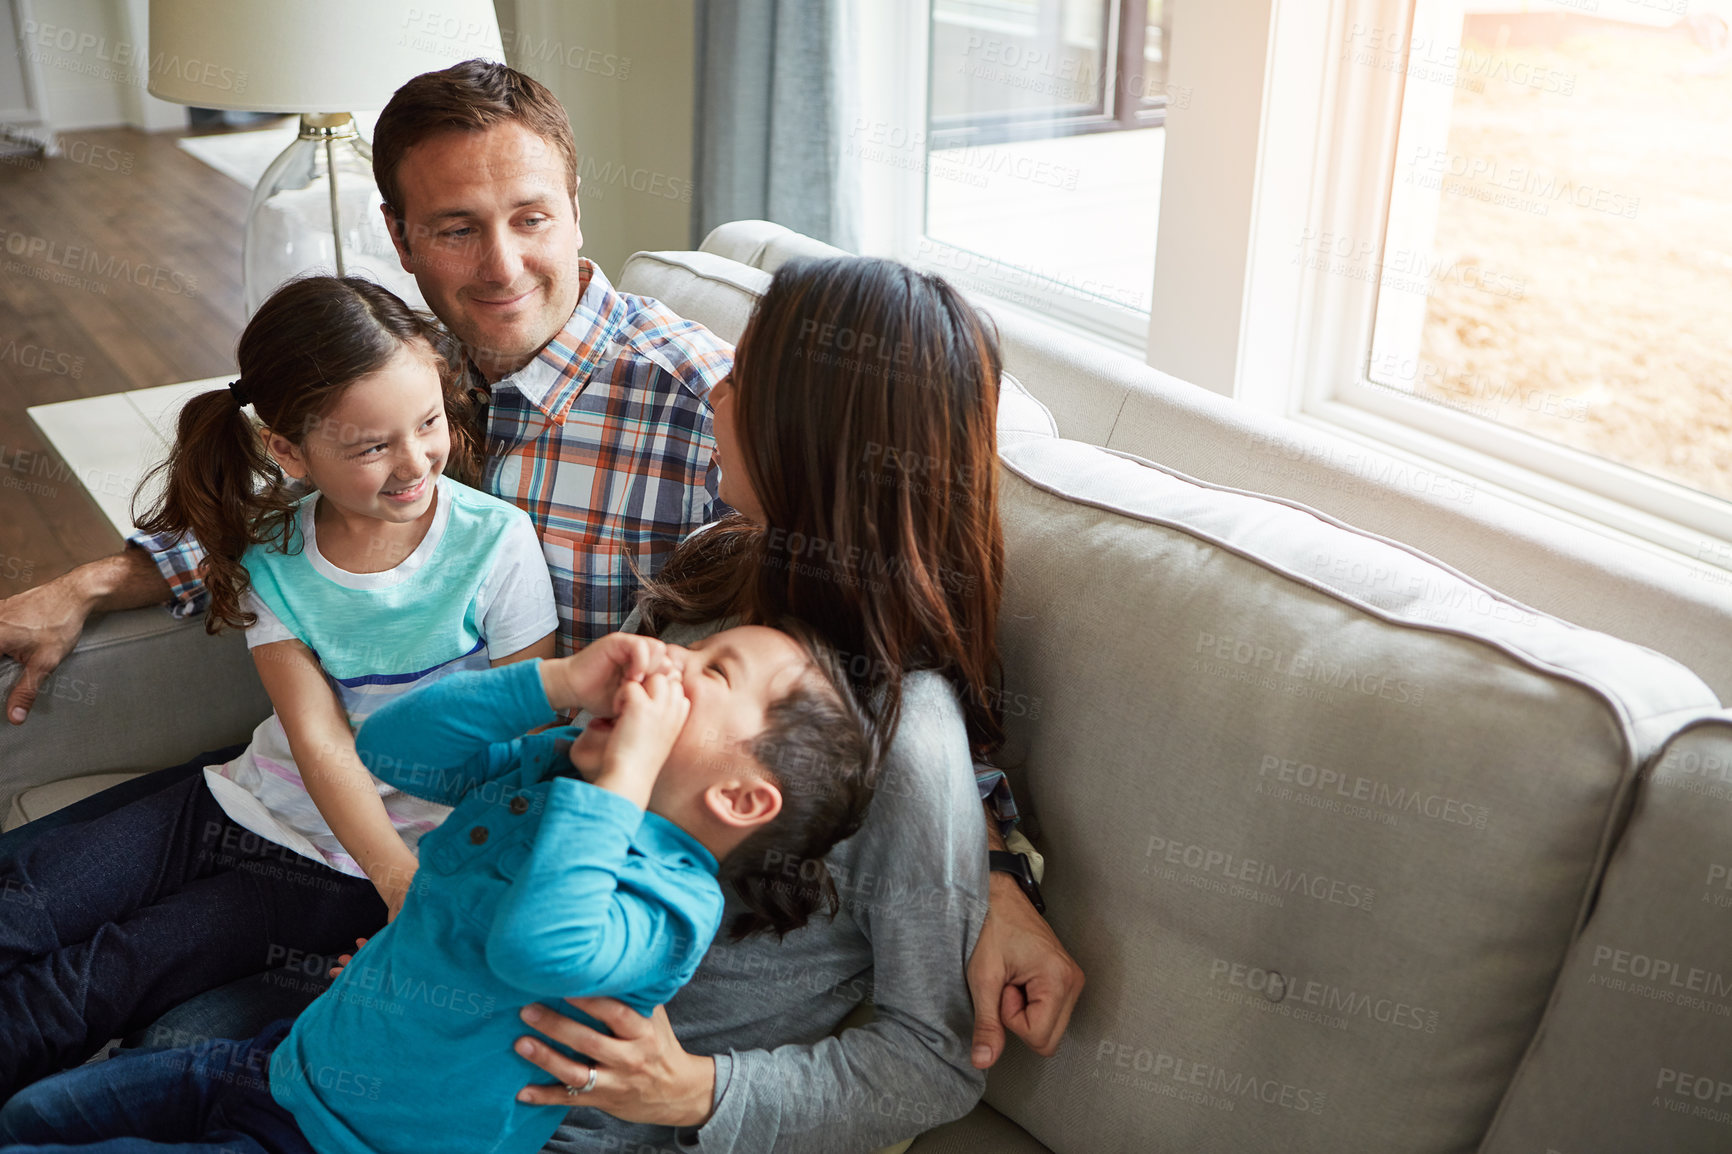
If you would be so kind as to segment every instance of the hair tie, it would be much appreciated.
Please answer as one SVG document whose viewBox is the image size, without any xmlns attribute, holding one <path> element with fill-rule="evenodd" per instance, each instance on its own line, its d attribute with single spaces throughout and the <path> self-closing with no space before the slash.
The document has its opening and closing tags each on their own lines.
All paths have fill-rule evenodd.
<svg viewBox="0 0 1732 1154">
<path fill-rule="evenodd" d="M 239 408 L 243 408 L 252 403 L 241 378 L 228 383 L 228 388 Z"/>
</svg>

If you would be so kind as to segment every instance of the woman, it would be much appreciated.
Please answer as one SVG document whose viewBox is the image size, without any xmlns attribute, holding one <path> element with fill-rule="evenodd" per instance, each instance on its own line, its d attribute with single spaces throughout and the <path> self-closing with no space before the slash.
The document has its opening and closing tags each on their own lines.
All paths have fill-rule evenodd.
<svg viewBox="0 0 1732 1154">
<path fill-rule="evenodd" d="M 944 281 L 887 261 L 848 258 L 783 266 L 760 302 L 738 347 L 732 376 L 712 393 L 722 496 L 739 514 L 688 537 L 640 599 L 643 627 L 681 643 L 728 623 L 800 618 L 838 649 L 878 721 L 884 773 L 862 831 L 828 856 L 834 914 L 778 941 L 717 939 L 693 983 L 650 1021 L 631 1021 L 616 1002 L 578 1000 L 614 1032 L 610 1038 L 550 1012 L 525 1011 L 525 1021 L 595 1061 L 571 1061 L 539 1041 L 521 1040 L 518 1050 L 566 1085 L 525 1089 L 523 1101 L 571 1101 L 610 1113 L 576 1112 L 552 1148 L 575 1150 L 661 1148 L 675 1126 L 707 1150 L 770 1151 L 867 1148 L 896 1141 L 967 1112 L 984 1086 L 969 1046 L 974 1015 L 963 973 L 986 915 L 985 834 L 970 764 L 1002 740 L 994 690 L 1003 547 L 997 509 L 995 426 L 999 373 L 997 345 L 973 309 Z M 829 1036 L 868 994 L 877 1009 L 872 1024 Z M 788 861 L 781 872 L 790 887 L 817 873 Z M 1007 987 L 1007 1011 L 1020 1012 L 1019 992 Z"/>
</svg>

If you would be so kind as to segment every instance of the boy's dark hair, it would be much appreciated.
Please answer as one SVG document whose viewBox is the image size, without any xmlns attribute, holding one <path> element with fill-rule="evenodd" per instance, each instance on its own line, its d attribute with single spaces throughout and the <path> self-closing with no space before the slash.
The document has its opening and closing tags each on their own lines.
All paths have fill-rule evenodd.
<svg viewBox="0 0 1732 1154">
<path fill-rule="evenodd" d="M 803 926 L 820 910 L 834 917 L 841 903 L 824 858 L 831 848 L 857 831 L 865 819 L 875 783 L 876 767 L 868 720 L 851 693 L 846 675 L 833 651 L 800 623 L 788 621 L 777 626 L 800 641 L 814 662 L 790 692 L 767 709 L 765 727 L 748 749 L 753 758 L 782 791 L 782 809 L 776 818 L 755 831 L 721 863 L 720 879 L 733 887 L 746 907 L 728 929 L 734 941 L 761 932 L 774 932 L 779 938 Z"/>
</svg>

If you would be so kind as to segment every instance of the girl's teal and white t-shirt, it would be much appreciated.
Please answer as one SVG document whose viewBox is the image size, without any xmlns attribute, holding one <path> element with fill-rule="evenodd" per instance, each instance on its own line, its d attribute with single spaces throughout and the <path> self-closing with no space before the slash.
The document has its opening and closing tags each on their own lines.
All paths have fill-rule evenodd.
<svg viewBox="0 0 1732 1154">
<path fill-rule="evenodd" d="M 296 514 L 295 550 L 255 545 L 242 558 L 252 583 L 245 606 L 259 618 L 246 634 L 249 647 L 295 639 L 311 648 L 344 707 L 353 731 L 378 707 L 418 686 L 462 670 L 487 668 L 492 660 L 515 653 L 554 631 L 558 624 L 551 580 L 538 536 L 528 515 L 514 505 L 440 476 L 433 519 L 424 539 L 398 566 L 382 572 L 359 574 L 336 568 L 319 552 L 314 515 L 318 494 L 304 498 Z M 256 728 L 249 748 L 230 763 L 204 770 L 212 794 L 232 820 L 259 836 L 354 877 L 365 875 L 332 833 L 305 788 L 280 720 L 274 713 Z M 405 793 L 372 779 L 399 834 L 410 849 L 451 810 Z"/>
</svg>

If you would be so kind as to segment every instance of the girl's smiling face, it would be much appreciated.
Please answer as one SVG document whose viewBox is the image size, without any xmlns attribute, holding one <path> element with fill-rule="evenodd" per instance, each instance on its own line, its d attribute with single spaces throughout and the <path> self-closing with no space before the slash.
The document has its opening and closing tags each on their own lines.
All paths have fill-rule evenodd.
<svg viewBox="0 0 1732 1154">
<path fill-rule="evenodd" d="M 383 368 L 356 379 L 310 430 L 269 430 L 268 441 L 272 454 L 289 476 L 310 481 L 324 497 L 347 514 L 394 523 L 409 523 L 427 512 L 434 497 L 437 479 L 450 453 L 450 441 L 439 374 L 430 349 L 419 341 L 401 346 Z M 304 431 L 297 445 L 289 436 Z"/>
</svg>

